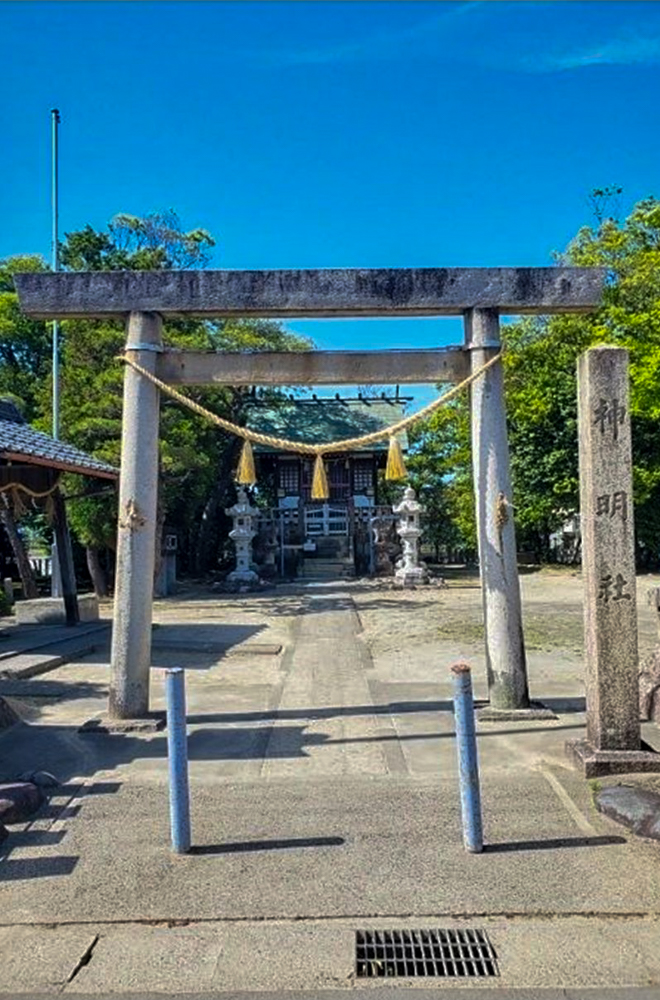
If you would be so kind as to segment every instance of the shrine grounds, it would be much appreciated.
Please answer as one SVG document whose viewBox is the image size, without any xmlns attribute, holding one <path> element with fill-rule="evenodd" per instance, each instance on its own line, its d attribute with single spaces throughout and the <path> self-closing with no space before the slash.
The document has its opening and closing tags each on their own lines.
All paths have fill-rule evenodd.
<svg viewBox="0 0 660 1000">
<path fill-rule="evenodd" d="M 486 851 L 468 856 L 461 839 L 449 667 L 459 657 L 472 665 L 477 699 L 486 696 L 478 575 L 458 568 L 446 571 L 447 585 L 395 591 L 387 581 L 343 581 L 314 586 L 281 586 L 257 595 L 220 596 L 195 588 L 155 604 L 152 699 L 155 710 L 164 707 L 162 667 L 183 665 L 187 672 L 193 852 L 179 858 L 170 853 L 165 734 L 89 735 L 77 728 L 104 710 L 109 676 L 107 649 L 34 678 L 12 682 L 12 701 L 29 724 L 0 734 L 2 769 L 7 778 L 38 767 L 50 770 L 64 783 L 32 823 L 13 828 L 0 862 L 0 993 L 102 995 L 117 992 L 171 993 L 229 991 L 374 989 L 380 980 L 355 980 L 353 948 L 355 929 L 457 927 L 486 929 L 498 956 L 499 978 L 479 981 L 396 980 L 396 984 L 453 991 L 519 988 L 525 998 L 544 988 L 608 987 L 619 997 L 624 987 L 651 987 L 660 982 L 660 848 L 599 815 L 592 802 L 594 787 L 568 765 L 563 743 L 583 733 L 582 584 L 579 571 L 567 568 L 522 572 L 521 581 L 531 695 L 555 711 L 555 721 L 478 723 Z M 642 659 L 657 643 L 656 612 L 646 604 L 646 592 L 659 578 L 644 575 L 637 580 L 640 653 Z M 632 776 L 599 780 L 660 787 L 660 777 Z M 644 739 L 660 749 L 658 727 L 644 724 Z"/>
</svg>

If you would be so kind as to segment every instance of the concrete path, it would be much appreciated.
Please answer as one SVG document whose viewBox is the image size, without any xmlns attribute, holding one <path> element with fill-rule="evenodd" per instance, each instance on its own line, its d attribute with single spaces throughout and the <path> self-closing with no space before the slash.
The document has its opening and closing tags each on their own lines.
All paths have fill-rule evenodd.
<svg viewBox="0 0 660 1000">
<path fill-rule="evenodd" d="M 60 668 L 47 676 L 59 696 L 34 696 L 31 725 L 0 735 L 0 755 L 4 774 L 45 766 L 67 780 L 41 815 L 12 836 L 0 865 L 0 952 L 12 958 L 0 965 L 0 990 L 87 994 L 144 990 L 158 992 L 355 989 L 354 942 L 356 929 L 446 927 L 485 928 L 499 957 L 498 988 L 574 988 L 590 986 L 645 987 L 660 981 L 660 871 L 656 846 L 629 836 L 593 810 L 589 787 L 564 763 L 563 740 L 580 732 L 584 720 L 571 688 L 557 722 L 479 725 L 486 850 L 480 857 L 465 854 L 461 840 L 447 651 L 427 663 L 399 652 L 396 671 L 388 659 L 371 660 L 349 587 L 220 605 L 211 601 L 160 607 L 161 629 L 169 628 L 174 649 L 158 649 L 157 663 L 187 665 L 194 851 L 182 858 L 170 854 L 165 736 L 83 736 L 76 727 L 104 709 L 108 669 L 101 656 Z M 228 647 L 226 629 L 245 653 L 182 652 L 182 637 L 202 636 L 205 647 Z M 162 676 L 156 667 L 153 680 L 153 707 L 162 706 Z M 284 647 L 283 655 L 248 650 L 248 646 Z M 415 981 L 417 996 L 430 981 Z M 233 613 L 230 626 L 217 620 Z"/>
<path fill-rule="evenodd" d="M 441 987 L 437 988 L 419 987 L 411 988 L 390 986 L 385 988 L 368 988 L 364 993 L 365 1000 L 445 1000 L 660 1000 L 660 988 L 643 988 L 529 989 Z M 343 995 L 331 990 L 307 989 L 303 991 L 269 991 L 192 992 L 169 994 L 180 1000 L 335 1000 Z M 76 994 L 77 1000 L 162 1000 L 164 993 L 123 992 L 100 994 Z M 16 994 L 0 994 L 0 1000 L 16 1000 Z"/>
</svg>

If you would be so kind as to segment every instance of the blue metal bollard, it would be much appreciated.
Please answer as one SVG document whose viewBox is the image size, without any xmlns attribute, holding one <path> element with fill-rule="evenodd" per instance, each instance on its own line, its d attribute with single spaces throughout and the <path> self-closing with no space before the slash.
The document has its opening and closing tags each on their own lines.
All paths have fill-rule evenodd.
<svg viewBox="0 0 660 1000">
<path fill-rule="evenodd" d="M 189 852 L 191 844 L 190 806 L 189 793 L 186 718 L 185 687 L 185 671 L 181 668 L 166 669 L 167 731 L 171 829 L 172 847 L 175 853 L 181 854 Z"/>
<path fill-rule="evenodd" d="M 477 854 L 483 850 L 483 838 L 474 709 L 470 667 L 467 663 L 458 662 L 452 666 L 454 689 L 454 710 L 455 720 L 464 844 L 467 851 Z"/>
</svg>

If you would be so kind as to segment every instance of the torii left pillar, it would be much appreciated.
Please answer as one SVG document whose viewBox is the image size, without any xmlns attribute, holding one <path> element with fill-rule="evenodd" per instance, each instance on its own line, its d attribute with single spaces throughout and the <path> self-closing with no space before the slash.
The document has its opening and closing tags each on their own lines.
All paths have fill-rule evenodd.
<svg viewBox="0 0 660 1000">
<path fill-rule="evenodd" d="M 152 728 L 158 724 L 149 718 L 149 679 L 151 662 L 151 638 L 158 486 L 158 454 L 160 390 L 127 364 L 125 370 L 116 577 L 111 660 L 111 676 L 108 713 L 110 723 L 116 722 L 117 729 Z M 162 319 L 157 313 L 133 312 L 128 319 L 126 353 L 143 368 L 155 374 L 157 357 L 162 348 Z"/>
</svg>

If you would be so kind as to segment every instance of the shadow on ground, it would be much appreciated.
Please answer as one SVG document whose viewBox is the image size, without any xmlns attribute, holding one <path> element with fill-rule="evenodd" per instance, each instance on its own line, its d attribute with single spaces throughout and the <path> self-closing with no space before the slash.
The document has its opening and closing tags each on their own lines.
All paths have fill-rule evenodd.
<svg viewBox="0 0 660 1000">
<path fill-rule="evenodd" d="M 227 843 L 211 845 L 193 845 L 190 850 L 190 855 L 204 856 L 237 853 L 249 853 L 262 851 L 287 850 L 318 847 L 342 846 L 346 843 L 345 838 L 336 836 L 337 837 L 314 837 L 281 839 L 261 840 Z"/>
</svg>

